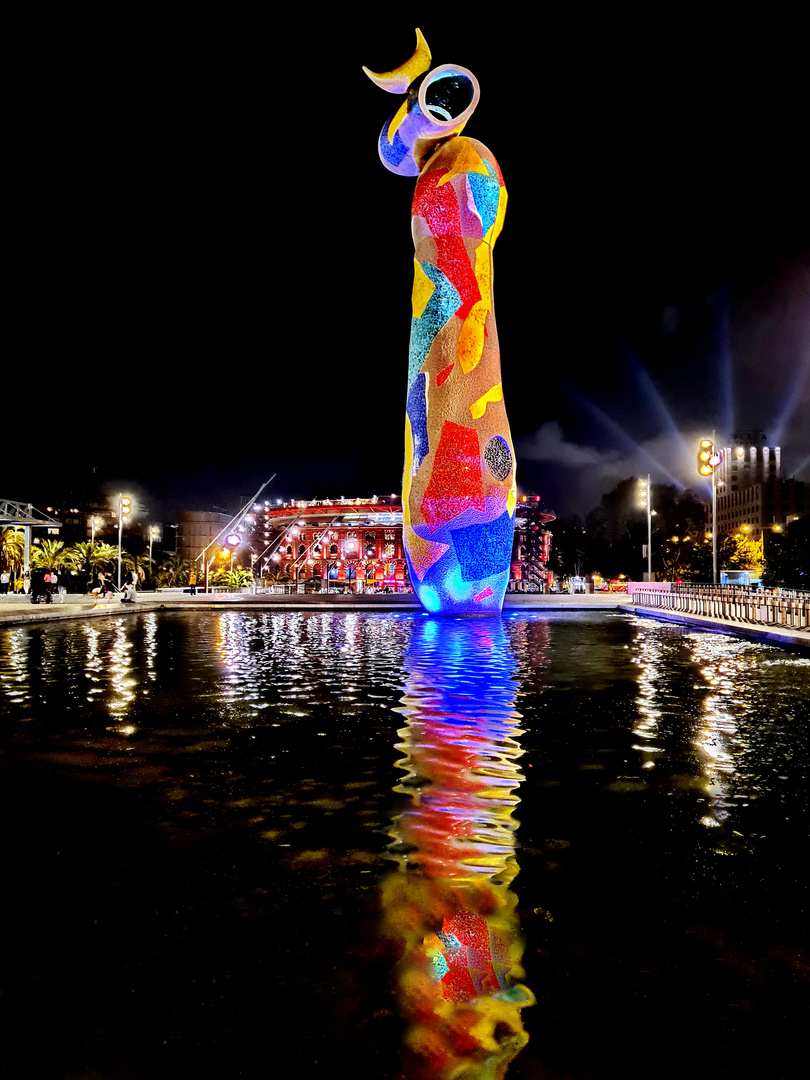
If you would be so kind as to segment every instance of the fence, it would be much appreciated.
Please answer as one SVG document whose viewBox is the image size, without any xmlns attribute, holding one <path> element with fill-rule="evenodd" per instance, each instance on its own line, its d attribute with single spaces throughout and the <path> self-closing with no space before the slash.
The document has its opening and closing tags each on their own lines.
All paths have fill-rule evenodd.
<svg viewBox="0 0 810 1080">
<path fill-rule="evenodd" d="M 810 627 L 810 593 L 784 590 L 764 591 L 751 586 L 674 585 L 670 592 L 647 590 L 642 586 L 634 592 L 633 603 L 638 606 L 764 626 L 780 626 L 788 628 L 806 630 Z"/>
</svg>

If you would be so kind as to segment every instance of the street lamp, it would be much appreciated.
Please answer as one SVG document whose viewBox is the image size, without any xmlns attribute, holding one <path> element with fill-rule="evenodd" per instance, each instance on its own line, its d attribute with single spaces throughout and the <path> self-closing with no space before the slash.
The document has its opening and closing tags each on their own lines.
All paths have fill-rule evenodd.
<svg viewBox="0 0 810 1080">
<path fill-rule="evenodd" d="M 150 579 L 152 574 L 152 555 L 153 541 L 160 539 L 160 527 L 153 525 L 149 529 L 149 555 Z"/>
<path fill-rule="evenodd" d="M 721 452 L 714 445 L 715 432 L 711 439 L 705 438 L 700 440 L 698 454 L 698 474 L 704 477 L 712 476 L 712 548 L 713 570 L 713 584 L 717 585 L 717 539 L 716 518 L 717 488 L 716 469 L 722 463 L 723 457 Z"/>
<path fill-rule="evenodd" d="M 648 474 L 646 479 L 640 478 L 637 482 L 637 500 L 639 508 L 646 511 L 648 531 L 647 552 L 648 566 L 647 579 L 649 583 L 652 579 L 651 517 L 652 513 L 650 504 L 651 492 L 650 474 Z"/>
<path fill-rule="evenodd" d="M 119 493 L 118 498 L 118 551 L 117 574 L 117 584 L 120 591 L 121 584 L 121 569 L 122 547 L 122 533 L 124 522 L 129 523 L 129 518 L 132 508 L 132 498 Z"/>
</svg>

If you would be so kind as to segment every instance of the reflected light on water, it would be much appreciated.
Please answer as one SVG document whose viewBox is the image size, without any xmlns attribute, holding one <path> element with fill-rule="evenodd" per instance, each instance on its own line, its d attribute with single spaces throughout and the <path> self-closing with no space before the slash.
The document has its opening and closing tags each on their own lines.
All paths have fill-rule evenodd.
<svg viewBox="0 0 810 1080">
<path fill-rule="evenodd" d="M 113 693 L 108 705 L 111 714 L 116 715 L 125 714 L 135 699 L 138 683 L 133 671 L 131 654 L 134 647 L 124 623 L 117 625 L 108 656 L 108 664 L 111 688 Z"/>
<path fill-rule="evenodd" d="M 405 756 L 397 763 L 405 775 L 395 790 L 410 798 L 410 805 L 394 820 L 389 854 L 399 867 L 381 886 L 388 931 L 401 942 L 402 958 L 397 972 L 402 1013 L 409 1024 L 406 1048 L 412 1077 L 503 1076 L 507 1065 L 528 1042 L 519 1011 L 535 999 L 521 981 L 522 942 L 515 913 L 516 897 L 509 886 L 518 869 L 514 853 L 516 791 L 523 777 L 519 770 L 519 714 L 513 709 L 516 693 L 515 664 L 501 620 L 427 619 L 416 623 L 405 660 L 407 679 L 402 711 L 407 720 L 397 747 Z"/>
<path fill-rule="evenodd" d="M 641 634 L 637 640 L 635 661 L 639 669 L 637 680 L 637 704 L 638 716 L 633 728 L 633 735 L 644 742 L 634 744 L 633 748 L 640 753 L 642 769 L 653 769 L 656 764 L 655 756 L 663 751 L 655 742 L 659 737 L 659 727 L 662 716 L 662 709 L 659 697 L 661 681 L 666 672 L 667 657 L 663 643 L 658 636 Z"/>
<path fill-rule="evenodd" d="M 0 679 L 4 695 L 11 701 L 20 704 L 29 697 L 27 633 L 21 629 L 16 629 L 2 637 L 2 653 L 0 653 Z"/>
<path fill-rule="evenodd" d="M 706 780 L 705 791 L 709 801 L 708 811 L 700 820 L 705 827 L 716 827 L 729 816 L 729 802 L 738 761 L 746 746 L 740 736 L 735 714 L 736 709 L 745 708 L 745 679 L 749 668 L 746 643 L 728 637 L 695 635 L 693 639 L 693 652 L 710 692 L 705 698 L 700 726 L 695 737 L 695 743 L 701 755 L 701 767 Z"/>
</svg>

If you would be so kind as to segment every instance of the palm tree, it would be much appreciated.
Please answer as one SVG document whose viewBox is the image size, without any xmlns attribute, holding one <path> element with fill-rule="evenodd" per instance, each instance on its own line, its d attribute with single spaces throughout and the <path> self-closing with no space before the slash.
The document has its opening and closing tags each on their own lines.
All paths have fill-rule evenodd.
<svg viewBox="0 0 810 1080">
<path fill-rule="evenodd" d="M 10 526 L 0 529 L 0 566 L 11 568 L 21 565 L 24 557 L 24 533 L 14 527 Z"/>
<path fill-rule="evenodd" d="M 96 550 L 93 555 L 93 560 L 94 568 L 109 567 L 117 567 L 118 549 L 116 545 L 101 543 L 96 544 L 96 545 Z"/>
<path fill-rule="evenodd" d="M 211 577 L 211 583 L 217 585 L 223 585 L 231 590 L 236 590 L 253 585 L 254 581 L 252 572 L 246 568 L 236 568 L 232 570 L 226 570 L 222 569 L 215 572 Z"/>
<path fill-rule="evenodd" d="M 99 561 L 98 554 L 98 550 L 102 545 L 88 541 L 76 542 L 71 548 L 70 552 L 77 568 L 81 569 L 89 573 L 98 565 Z"/>
<path fill-rule="evenodd" d="M 163 558 L 155 575 L 155 582 L 158 587 L 172 587 L 187 582 L 191 564 L 176 552 Z"/>
<path fill-rule="evenodd" d="M 71 550 L 66 548 L 63 541 L 55 540 L 43 540 L 40 544 L 32 547 L 31 552 L 31 565 L 37 567 L 45 567 L 55 569 L 61 569 L 75 565 Z"/>
<path fill-rule="evenodd" d="M 143 551 L 139 554 L 133 554 L 123 550 L 121 559 L 122 563 L 122 567 L 134 574 L 139 582 L 143 582 L 151 569 L 154 559 L 150 559 L 148 552 Z"/>
</svg>

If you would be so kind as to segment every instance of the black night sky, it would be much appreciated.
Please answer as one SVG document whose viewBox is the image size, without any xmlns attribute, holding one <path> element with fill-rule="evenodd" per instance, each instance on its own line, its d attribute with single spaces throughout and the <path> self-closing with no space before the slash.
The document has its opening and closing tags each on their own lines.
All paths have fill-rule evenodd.
<svg viewBox="0 0 810 1080">
<path fill-rule="evenodd" d="M 269 496 L 290 499 L 399 491 L 412 269 L 409 211 L 414 182 L 387 173 L 376 156 L 378 131 L 400 100 L 377 89 L 360 70 L 396 67 L 413 52 L 415 25 L 424 31 L 436 64 L 456 61 L 477 73 L 482 100 L 465 133 L 484 141 L 500 161 L 511 200 L 495 256 L 495 293 L 506 403 L 518 452 L 520 491 L 538 491 L 557 513 L 586 513 L 619 480 L 636 473 L 701 489 L 694 470 L 694 440 L 713 429 L 760 428 L 782 446 L 786 473 L 810 480 L 810 232 L 807 207 L 805 63 L 799 26 L 758 15 L 756 24 L 665 13 L 640 20 L 608 11 L 495 18 L 497 10 L 474 6 L 479 25 L 462 27 L 427 8 L 381 18 L 375 6 L 352 5 L 344 17 L 303 12 L 296 23 L 222 12 L 211 18 L 69 28 L 69 48 L 52 39 L 21 87 L 11 163 L 13 243 L 3 420 L 5 455 L 0 496 L 40 503 L 94 474 L 112 489 L 138 491 L 153 516 L 233 504 L 276 472 Z"/>
</svg>

